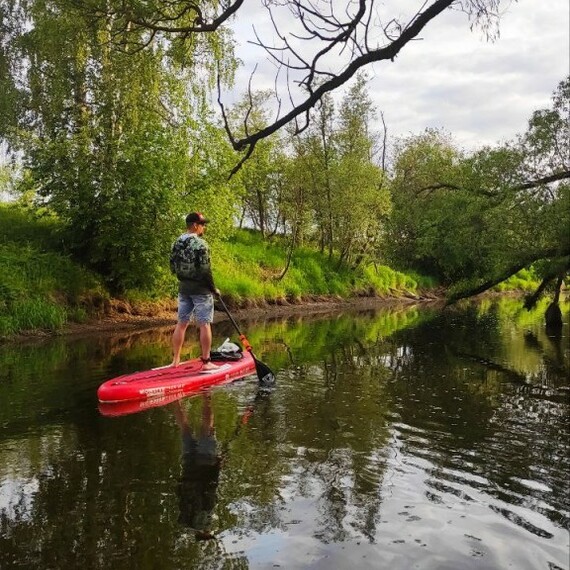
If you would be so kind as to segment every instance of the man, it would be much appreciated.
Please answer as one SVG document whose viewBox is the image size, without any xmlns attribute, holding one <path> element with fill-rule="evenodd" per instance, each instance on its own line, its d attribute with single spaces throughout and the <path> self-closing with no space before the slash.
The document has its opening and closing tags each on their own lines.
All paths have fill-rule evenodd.
<svg viewBox="0 0 570 570">
<path fill-rule="evenodd" d="M 220 291 L 215 286 L 211 270 L 209 248 L 203 237 L 208 221 L 200 212 L 192 212 L 186 216 L 187 231 L 178 238 L 173 244 L 170 258 L 170 270 L 177 275 L 179 282 L 178 313 L 178 321 L 174 331 L 172 339 L 173 357 L 172 366 L 178 366 L 180 362 L 180 356 L 185 337 L 185 333 L 191 318 L 195 319 L 199 327 L 202 367 L 204 371 L 218 369 L 210 360 L 210 353 L 212 341 L 211 323 L 213 319 L 214 309 L 214 295 L 220 295 Z"/>
</svg>

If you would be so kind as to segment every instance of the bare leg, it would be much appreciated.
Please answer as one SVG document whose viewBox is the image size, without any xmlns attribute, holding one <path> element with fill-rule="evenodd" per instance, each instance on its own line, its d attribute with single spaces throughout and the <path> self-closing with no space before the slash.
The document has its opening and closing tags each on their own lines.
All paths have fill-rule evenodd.
<svg viewBox="0 0 570 570">
<path fill-rule="evenodd" d="M 205 360 L 210 358 L 210 354 L 212 341 L 212 336 L 211 327 L 210 323 L 201 323 L 199 326 L 200 341 L 201 351 L 201 357 Z M 202 368 L 205 370 L 209 370 L 217 368 L 215 365 L 210 362 L 206 362 L 208 363 L 204 363 Z"/>
<path fill-rule="evenodd" d="M 178 366 L 180 362 L 180 357 L 181 351 L 185 338 L 185 333 L 188 326 L 188 322 L 178 322 L 174 330 L 172 338 L 172 345 L 173 357 L 172 366 Z"/>
<path fill-rule="evenodd" d="M 214 416 L 211 401 L 211 394 L 208 392 L 203 394 L 202 403 L 201 431 L 200 432 L 201 437 L 211 437 L 214 433 Z"/>
</svg>

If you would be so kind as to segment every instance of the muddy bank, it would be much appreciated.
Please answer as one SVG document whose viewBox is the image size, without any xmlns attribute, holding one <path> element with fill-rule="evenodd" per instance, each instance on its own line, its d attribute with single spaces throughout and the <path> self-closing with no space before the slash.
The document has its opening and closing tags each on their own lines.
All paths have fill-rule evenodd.
<svg viewBox="0 0 570 570">
<path fill-rule="evenodd" d="M 176 300 L 168 301 L 153 305 L 149 304 L 138 306 L 131 305 L 122 301 L 112 300 L 104 313 L 84 323 L 68 323 L 63 329 L 56 331 L 30 331 L 12 338 L 7 342 L 15 342 L 57 336 L 86 336 L 153 329 L 174 326 L 176 319 Z M 280 303 L 251 303 L 246 306 L 230 307 L 230 312 L 238 322 L 284 318 L 300 316 L 335 314 L 346 311 L 355 312 L 374 310 L 383 307 L 407 307 L 417 304 L 444 304 L 443 295 L 427 294 L 422 296 L 392 297 L 356 297 L 347 299 L 315 297 L 296 302 Z M 214 323 L 229 320 L 225 312 L 216 304 Z"/>
</svg>

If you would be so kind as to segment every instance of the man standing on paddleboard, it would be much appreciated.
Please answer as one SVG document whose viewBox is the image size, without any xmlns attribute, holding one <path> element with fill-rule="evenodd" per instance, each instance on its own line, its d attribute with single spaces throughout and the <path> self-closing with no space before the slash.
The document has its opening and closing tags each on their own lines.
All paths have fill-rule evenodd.
<svg viewBox="0 0 570 570">
<path fill-rule="evenodd" d="M 203 236 L 208 220 L 199 212 L 191 212 L 186 217 L 187 231 L 174 242 L 170 257 L 170 266 L 172 273 L 176 274 L 179 281 L 178 312 L 178 319 L 172 338 L 173 359 L 172 366 L 178 366 L 180 362 L 180 356 L 185 337 L 185 332 L 192 317 L 199 327 L 202 366 L 202 370 L 214 370 L 218 367 L 211 362 L 210 355 L 212 340 L 211 324 L 213 320 L 214 308 L 214 295 L 219 296 L 220 292 L 215 286 L 211 269 L 209 248 Z"/>
</svg>

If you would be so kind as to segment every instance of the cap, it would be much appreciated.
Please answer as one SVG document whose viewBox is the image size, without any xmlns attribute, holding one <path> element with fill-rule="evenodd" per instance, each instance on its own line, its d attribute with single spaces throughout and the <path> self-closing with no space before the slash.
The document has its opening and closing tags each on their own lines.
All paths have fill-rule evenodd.
<svg viewBox="0 0 570 570">
<path fill-rule="evenodd" d="M 190 212 L 186 217 L 186 225 L 189 226 L 193 223 L 202 224 L 210 223 L 209 222 L 209 220 L 205 218 L 201 212 Z"/>
</svg>

